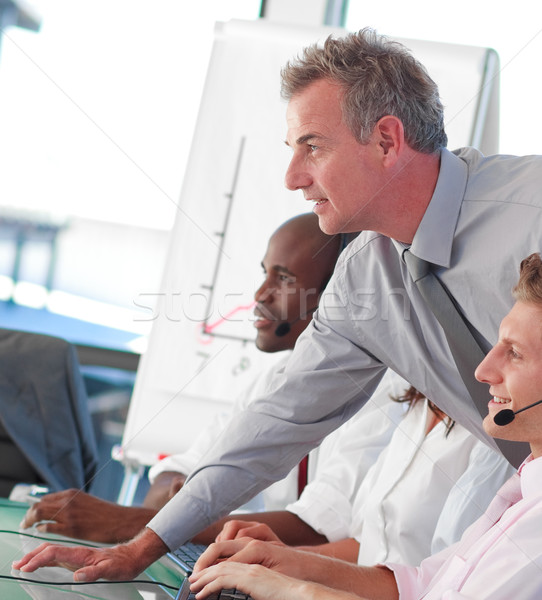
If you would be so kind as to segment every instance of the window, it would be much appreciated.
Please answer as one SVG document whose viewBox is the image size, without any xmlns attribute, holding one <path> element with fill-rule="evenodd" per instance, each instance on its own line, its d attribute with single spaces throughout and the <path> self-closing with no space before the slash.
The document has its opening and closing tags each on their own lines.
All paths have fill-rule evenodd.
<svg viewBox="0 0 542 600">
<path fill-rule="evenodd" d="M 219 20 L 259 18 L 260 0 L 214 0 L 202 2 L 163 0 L 33 0 L 31 4 L 43 21 L 38 33 L 11 26 L 3 31 L 0 60 L 0 160 L 3 168 L 0 180 L 0 297 L 105 325 L 144 335 L 151 323 L 134 320 L 135 298 L 139 293 L 158 291 L 168 242 L 168 234 L 174 219 L 212 44 L 214 23 Z M 43 229 L 56 235 L 43 236 Z"/>
</svg>

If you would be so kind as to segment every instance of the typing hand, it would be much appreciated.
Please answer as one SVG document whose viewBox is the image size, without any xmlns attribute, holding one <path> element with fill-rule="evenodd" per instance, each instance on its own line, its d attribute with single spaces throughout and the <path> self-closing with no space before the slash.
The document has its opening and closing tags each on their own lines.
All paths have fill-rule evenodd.
<svg viewBox="0 0 542 600">
<path fill-rule="evenodd" d="M 254 600 L 299 600 L 299 598 L 310 598 L 314 600 L 362 600 L 359 596 L 313 583 L 300 580 L 276 572 L 259 565 L 249 565 L 226 561 L 210 567 L 190 577 L 191 591 L 195 593 L 198 600 L 202 600 L 212 594 L 216 594 L 222 589 L 234 588 L 250 596 Z"/>
<path fill-rule="evenodd" d="M 212 543 L 200 557 L 194 567 L 194 575 L 215 564 L 225 561 L 252 564 L 259 564 L 273 570 L 296 577 L 300 577 L 304 574 L 299 568 L 302 556 L 310 556 L 308 554 L 283 545 L 247 538 L 239 538 L 234 540 Z"/>
<path fill-rule="evenodd" d="M 200 600 L 217 593 L 222 589 L 236 588 L 237 590 L 249 595 L 255 600 L 297 600 L 304 595 L 294 589 L 302 583 L 289 578 L 269 570 L 259 565 L 249 565 L 231 562 L 225 562 L 206 569 L 197 574 L 190 577 L 191 591 L 196 594 L 196 598 Z"/>
<path fill-rule="evenodd" d="M 267 524 L 254 521 L 231 520 L 226 522 L 222 530 L 216 537 L 216 542 L 231 540 L 245 537 L 282 544 L 280 539 Z"/>
</svg>

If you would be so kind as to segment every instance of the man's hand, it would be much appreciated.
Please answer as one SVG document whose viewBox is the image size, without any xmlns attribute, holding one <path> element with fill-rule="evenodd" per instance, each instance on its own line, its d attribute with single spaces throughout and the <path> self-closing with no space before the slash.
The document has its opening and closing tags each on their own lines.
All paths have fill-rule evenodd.
<svg viewBox="0 0 542 600">
<path fill-rule="evenodd" d="M 194 574 L 225 560 L 250 564 L 258 564 L 281 573 L 294 577 L 301 578 L 305 575 L 304 562 L 315 559 L 314 555 L 272 542 L 266 542 L 249 538 L 238 538 L 238 539 L 211 544 L 198 560 L 194 568 Z"/>
<path fill-rule="evenodd" d="M 385 567 L 365 567 L 290 547 L 248 538 L 212 543 L 196 563 L 193 574 L 190 578 L 194 590 L 204 590 L 203 595 L 196 600 L 204 599 L 211 589 L 216 589 L 214 581 L 218 581 L 222 587 L 237 587 L 239 582 L 246 587 L 239 587 L 244 593 L 249 593 L 257 600 L 268 598 L 262 590 L 249 583 L 249 573 L 260 575 L 270 570 L 296 580 L 302 580 L 297 584 L 307 584 L 307 593 L 296 595 L 282 595 L 282 587 L 277 593 L 276 598 L 292 599 L 301 597 L 320 598 L 352 598 L 348 594 L 353 590 L 370 598 L 386 598 L 386 600 L 395 600 L 399 598 L 397 586 L 393 572 Z M 245 563 L 246 570 L 240 570 L 229 565 L 236 563 Z M 329 590 L 324 590 L 322 586 L 332 587 L 334 596 L 328 596 Z M 219 578 L 224 573 L 228 575 L 228 579 Z M 314 588 L 308 582 L 321 585 Z M 261 596 L 252 595 L 256 589 Z M 338 589 L 348 593 L 344 595 Z"/>
<path fill-rule="evenodd" d="M 283 544 L 281 540 L 267 524 L 256 521 L 231 520 L 225 523 L 223 529 L 217 536 L 215 541 L 219 542 L 236 539 L 244 537 L 274 542 L 279 544 Z"/>
<path fill-rule="evenodd" d="M 154 510 L 136 507 L 124 507 L 95 497 L 74 489 L 46 495 L 38 502 L 29 508 L 21 524 L 22 529 L 36 524 L 36 529 L 42 532 L 58 534 L 97 542 L 116 543 L 131 539 L 141 531 L 152 517 L 156 514 Z"/>
<path fill-rule="evenodd" d="M 41 567 L 61 566 L 74 572 L 74 581 L 95 581 L 101 578 L 111 580 L 120 580 L 133 579 L 169 549 L 152 530 L 148 529 L 130 543 L 108 548 L 69 547 L 45 543 L 12 564 L 13 568 L 24 572 L 32 572 Z"/>
<path fill-rule="evenodd" d="M 277 573 L 260 565 L 249 565 L 230 562 L 223 562 L 190 576 L 191 591 L 197 593 L 196 599 L 200 600 L 223 589 L 235 588 L 257 600 L 299 600 L 299 598 L 310 598 L 314 600 L 362 600 L 360 596 L 328 588 L 318 584 L 307 582 Z"/>
<path fill-rule="evenodd" d="M 259 565 L 248 565 L 229 562 L 225 562 L 206 569 L 190 577 L 191 591 L 197 594 L 197 598 L 205 598 L 210 595 L 218 593 L 222 589 L 229 589 L 234 588 L 258 600 L 280 600 L 297 599 L 304 596 L 295 590 L 296 585 L 301 583 L 294 580 L 289 586 L 289 578 L 269 570 Z"/>
</svg>

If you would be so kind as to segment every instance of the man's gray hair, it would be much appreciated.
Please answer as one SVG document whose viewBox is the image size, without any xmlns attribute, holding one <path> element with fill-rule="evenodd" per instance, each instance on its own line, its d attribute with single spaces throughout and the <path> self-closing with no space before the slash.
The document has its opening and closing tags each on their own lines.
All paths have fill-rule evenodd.
<svg viewBox="0 0 542 600">
<path fill-rule="evenodd" d="M 429 154 L 437 152 L 448 143 L 444 127 L 443 108 L 436 83 L 431 79 L 423 65 L 415 59 L 405 46 L 379 35 L 371 29 L 367 28 L 338 38 L 329 36 L 321 47 L 315 44 L 305 48 L 300 56 L 288 62 L 282 71 L 282 97 L 288 100 L 316 81 L 325 79 L 340 86 L 344 92 L 342 110 L 345 121 L 355 137 L 362 144 L 368 143 L 371 134 L 377 122 L 386 115 L 396 116 L 403 124 L 407 144 L 414 150 Z"/>
</svg>

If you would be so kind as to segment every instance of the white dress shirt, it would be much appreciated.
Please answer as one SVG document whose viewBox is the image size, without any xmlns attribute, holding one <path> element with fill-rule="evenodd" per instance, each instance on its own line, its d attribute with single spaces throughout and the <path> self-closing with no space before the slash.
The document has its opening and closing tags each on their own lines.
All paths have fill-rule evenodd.
<svg viewBox="0 0 542 600">
<path fill-rule="evenodd" d="M 402 423 L 407 406 L 390 399 L 403 395 L 409 386 L 404 380 L 389 370 L 370 400 L 359 412 L 337 430 L 324 439 L 315 458 L 311 453 L 309 463 L 310 480 L 299 499 L 286 506 L 286 510 L 295 514 L 330 541 L 337 541 L 351 536 L 353 518 L 352 509 L 359 487 L 366 478 L 384 449 L 388 446 L 397 427 Z"/>
<path fill-rule="evenodd" d="M 457 541 L 468 526 L 482 515 L 496 492 L 515 470 L 500 454 L 489 448 L 457 423 L 446 436 L 446 425 L 442 420 L 426 435 L 426 424 L 432 414 L 425 399 L 416 403 L 396 430 L 391 441 L 367 475 L 359 489 L 353 505 L 350 537 L 355 537 L 360 544 L 358 564 L 369 565 L 391 561 L 403 564 L 416 565 L 429 555 Z"/>
<path fill-rule="evenodd" d="M 407 382 L 390 370 L 384 377 L 367 405 L 349 421 L 326 438 L 319 447 L 310 452 L 309 459 L 308 483 L 304 492 L 304 501 L 310 508 L 311 513 L 329 539 L 343 539 L 348 530 L 341 525 L 350 521 L 351 501 L 359 485 L 383 449 L 388 444 L 397 425 L 402 419 L 404 408 L 389 398 L 402 395 L 408 386 Z M 277 375 L 283 372 L 291 352 L 285 352 L 280 360 L 253 381 L 230 409 L 218 414 L 207 424 L 187 451 L 166 457 L 149 470 L 151 484 L 160 473 L 168 471 L 190 474 L 214 443 L 229 421 L 249 406 L 251 402 L 268 391 Z M 245 509 L 273 511 L 281 510 L 298 499 L 298 470 L 296 465 L 284 479 L 273 484 L 261 492 L 257 502 L 252 502 Z M 330 501 L 333 493 L 335 501 Z"/>
</svg>

